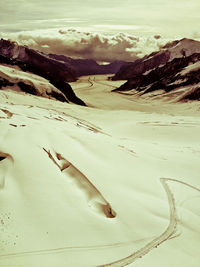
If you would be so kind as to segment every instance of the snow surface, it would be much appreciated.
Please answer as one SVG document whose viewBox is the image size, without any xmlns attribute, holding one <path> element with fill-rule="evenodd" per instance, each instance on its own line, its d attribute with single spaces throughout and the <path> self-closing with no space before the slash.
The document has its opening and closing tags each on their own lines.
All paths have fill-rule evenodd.
<svg viewBox="0 0 200 267">
<path fill-rule="evenodd" d="M 10 91 L 0 91 L 0 163 L 0 267 L 7 267 L 56 267 L 124 266 L 147 267 L 178 267 L 198 267 L 200 260 L 200 190 L 199 167 L 200 145 L 200 106 L 198 102 L 179 104 L 124 95 L 109 92 L 121 82 L 106 81 L 106 76 L 92 76 L 89 83 L 88 77 L 83 77 L 76 83 L 71 84 L 77 95 L 89 104 L 88 108 Z"/>
<path fill-rule="evenodd" d="M 61 91 L 60 91 L 49 82 L 49 81 L 42 77 L 28 72 L 25 72 L 19 69 L 15 66 L 12 66 L 0 65 L 0 77 L 6 79 L 10 82 L 14 83 L 15 84 L 14 88 L 10 87 L 11 90 L 15 90 L 20 91 L 20 87 L 16 84 L 19 82 L 24 82 L 25 84 L 33 86 L 36 90 L 38 95 L 43 96 L 48 98 L 52 98 L 48 95 L 53 91 L 58 93 L 64 97 L 64 96 Z"/>
<path fill-rule="evenodd" d="M 187 74 L 190 72 L 196 71 L 200 70 L 200 62 L 199 61 L 193 64 L 191 64 L 184 68 L 184 69 L 179 73 L 183 76 Z"/>
<path fill-rule="evenodd" d="M 170 52 L 170 61 L 174 59 L 174 58 L 178 58 L 183 57 L 183 53 L 185 53 L 185 56 L 189 56 L 195 53 L 200 53 L 200 45 L 199 41 L 195 41 L 190 39 L 183 39 L 179 42 L 178 42 L 176 46 L 171 47 L 166 50 L 169 50 Z"/>
</svg>

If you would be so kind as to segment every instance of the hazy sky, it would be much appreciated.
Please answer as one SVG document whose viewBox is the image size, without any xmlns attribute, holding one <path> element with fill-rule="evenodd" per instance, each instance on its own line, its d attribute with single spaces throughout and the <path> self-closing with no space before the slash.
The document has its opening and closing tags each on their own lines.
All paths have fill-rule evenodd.
<svg viewBox="0 0 200 267">
<path fill-rule="evenodd" d="M 99 61 L 103 61 L 110 62 L 116 59 L 121 60 L 132 61 L 154 51 L 158 51 L 162 45 L 166 44 L 169 40 L 180 39 L 184 37 L 196 39 L 200 39 L 200 0 L 0 0 L 1 5 L 0 12 L 0 32 L 2 38 L 8 38 L 17 42 L 22 45 L 26 45 L 34 49 L 47 53 L 54 53 L 79 58 L 90 58 Z"/>
<path fill-rule="evenodd" d="M 199 36 L 200 28 L 200 0 L 119 0 L 31 0 L 0 0 L 1 5 L 0 12 L 0 32 L 14 32 L 28 30 L 32 30 L 54 28 L 77 28 L 90 31 L 113 33 L 120 32 L 127 32 L 137 36 L 160 34 L 167 37 L 191 37 L 195 35 Z"/>
</svg>

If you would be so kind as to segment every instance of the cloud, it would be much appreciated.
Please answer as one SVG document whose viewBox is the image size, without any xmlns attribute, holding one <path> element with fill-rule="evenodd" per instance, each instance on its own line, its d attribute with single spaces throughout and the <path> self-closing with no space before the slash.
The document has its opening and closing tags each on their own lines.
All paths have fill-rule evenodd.
<svg viewBox="0 0 200 267">
<path fill-rule="evenodd" d="M 129 34 L 121 33 L 113 35 L 109 35 L 91 32 L 78 31 L 77 29 L 72 28 L 68 29 L 64 29 L 40 31 L 24 32 L 8 35 L 11 39 L 16 41 L 20 44 L 29 46 L 31 48 L 41 51 L 45 53 L 51 53 L 60 54 L 76 58 L 82 58 L 93 59 L 97 61 L 103 61 L 110 62 L 116 60 L 134 61 L 136 59 L 159 49 L 159 47 L 167 42 L 168 40 L 163 39 L 160 37 L 155 36 L 142 38 L 140 37 L 135 37 Z"/>
<path fill-rule="evenodd" d="M 126 32 L 140 36 L 146 36 L 155 35 L 158 33 L 164 36 L 172 38 L 191 37 L 191 32 L 199 30 L 200 26 L 199 14 L 200 4 L 200 0 L 180 0 L 176 1 L 172 0 L 165 1 L 161 0 L 128 0 L 124 1 L 118 0 L 112 0 L 108 1 L 104 0 L 54 0 L 7 0 L 5 1 L 1 0 L 0 19 L 1 17 L 0 31 L 4 32 L 31 31 L 31 30 L 68 27 L 82 27 L 84 30 L 88 27 L 92 27 L 98 31 L 104 31 L 113 33 L 121 31 Z"/>
</svg>

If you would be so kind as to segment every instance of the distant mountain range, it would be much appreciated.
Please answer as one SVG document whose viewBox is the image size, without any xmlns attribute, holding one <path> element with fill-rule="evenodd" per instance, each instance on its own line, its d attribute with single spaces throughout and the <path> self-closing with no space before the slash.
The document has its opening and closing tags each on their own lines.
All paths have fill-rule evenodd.
<svg viewBox="0 0 200 267">
<path fill-rule="evenodd" d="M 161 50 L 134 62 L 128 67 L 121 68 L 120 70 L 113 79 L 129 77 L 127 82 L 122 85 L 118 88 L 112 91 L 131 91 L 137 93 L 138 95 L 142 95 L 154 92 L 153 96 L 160 95 L 174 95 L 180 100 L 200 100 L 200 42 L 188 39 L 183 39 L 179 41 L 175 41 L 164 46 Z"/>
<path fill-rule="evenodd" d="M 49 54 L 48 56 L 51 58 L 66 64 L 66 66 L 68 66 L 73 69 L 76 76 L 77 77 L 85 75 L 105 74 L 113 74 L 119 71 L 120 68 L 129 64 L 128 62 L 122 61 L 113 61 L 112 63 L 103 65 L 99 64 L 94 60 L 90 59 L 74 59 L 63 55 Z"/>
<path fill-rule="evenodd" d="M 86 105 L 83 101 L 77 97 L 68 82 L 72 82 L 76 81 L 78 77 L 83 75 L 106 74 L 113 74 L 119 70 L 121 66 L 128 63 L 121 61 L 116 61 L 112 63 L 105 65 L 99 65 L 96 61 L 87 59 L 74 59 L 61 55 L 57 55 L 53 54 L 47 55 L 38 51 L 31 49 L 26 46 L 19 46 L 16 42 L 12 42 L 8 40 L 0 39 L 0 64 L 5 64 L 19 67 L 23 71 L 28 71 L 32 73 L 40 76 L 46 79 L 56 88 L 63 94 L 57 94 L 54 89 L 52 92 L 59 100 L 64 101 L 68 101 L 82 105 Z M 34 88 L 30 88 L 31 85 L 23 80 L 22 83 L 26 84 L 20 88 L 24 90 L 24 91 L 35 92 L 35 90 L 39 93 L 33 85 Z M 0 86 L 11 83 L 12 84 L 14 83 L 2 77 L 0 81 Z M 60 95 L 64 94 L 64 98 Z"/>
</svg>

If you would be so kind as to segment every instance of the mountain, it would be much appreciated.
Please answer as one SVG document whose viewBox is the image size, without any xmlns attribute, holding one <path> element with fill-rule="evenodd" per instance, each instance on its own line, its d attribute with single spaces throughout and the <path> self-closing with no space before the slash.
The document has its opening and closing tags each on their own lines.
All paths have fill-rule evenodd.
<svg viewBox="0 0 200 267">
<path fill-rule="evenodd" d="M 129 62 L 121 61 L 115 61 L 109 64 L 103 65 L 98 64 L 95 60 L 89 59 L 74 59 L 63 55 L 49 54 L 48 56 L 53 59 L 57 60 L 64 63 L 68 66 L 72 67 L 74 70 L 77 76 L 89 75 L 102 74 L 113 74 L 119 71 L 119 70 L 122 66 L 126 66 L 128 63 Z"/>
<path fill-rule="evenodd" d="M 0 42 L 0 54 L 10 59 L 16 59 L 21 61 L 27 65 L 25 66 L 27 70 L 39 75 L 49 80 L 61 79 L 65 81 L 66 82 L 71 82 L 76 80 L 76 75 L 75 77 L 74 70 L 69 66 L 67 66 L 61 62 L 58 61 L 50 58 L 44 54 L 38 51 L 36 51 L 25 46 L 20 46 L 15 42 L 10 42 L 9 40 L 5 40 L 1 39 Z"/>
<path fill-rule="evenodd" d="M 195 53 L 189 56 L 180 58 L 175 58 L 171 61 L 167 62 L 164 66 L 157 68 L 151 71 L 146 74 L 142 74 L 130 79 L 124 84 L 117 88 L 112 91 L 126 91 L 133 90 L 140 95 L 143 95 L 149 93 L 154 92 L 159 90 L 159 94 L 163 95 L 167 94 L 168 95 L 179 96 L 179 100 L 200 100 L 200 53 Z"/>
<path fill-rule="evenodd" d="M 195 53 L 200 53 L 200 42 L 190 39 L 185 38 L 183 39 L 174 41 L 169 43 L 161 48 L 160 51 L 154 52 L 149 55 L 137 60 L 132 63 L 130 63 L 126 66 L 122 66 L 118 72 L 112 78 L 112 80 L 126 80 L 137 77 L 139 75 L 145 74 L 145 72 L 148 72 L 154 69 L 166 64 L 166 63 L 171 61 L 176 58 L 188 57 L 189 56 Z"/>
<path fill-rule="evenodd" d="M 61 55 L 51 54 L 47 55 L 29 48 L 25 46 L 19 46 L 16 42 L 12 42 L 8 40 L 0 39 L 0 64 L 5 64 L 14 66 L 18 66 L 21 70 L 30 72 L 36 75 L 38 75 L 48 80 L 48 81 L 63 94 L 56 95 L 56 99 L 62 99 L 61 101 L 67 100 L 67 99 L 71 102 L 82 105 L 86 105 L 83 101 L 76 96 L 71 87 L 67 82 L 72 82 L 77 80 L 77 77 L 85 75 L 104 74 L 111 74 L 115 73 L 123 66 L 130 64 L 123 61 L 115 61 L 109 64 L 105 65 L 99 65 L 96 61 L 89 59 L 75 59 Z M 27 90 L 30 92 L 36 92 L 40 95 L 36 88 L 28 89 L 23 86 L 23 90 Z M 5 78 L 1 77 L 1 84 L 9 84 L 10 81 L 5 82 Z M 55 95 L 55 90 L 53 90 L 52 93 L 54 92 L 54 97 Z M 64 98 L 65 99 L 60 95 L 64 94 Z M 26 85 L 31 86 L 27 82 Z"/>
<path fill-rule="evenodd" d="M 56 87 L 60 91 L 64 94 L 69 101 L 81 105 L 86 105 L 83 101 L 76 96 L 71 87 L 67 82 L 71 82 L 76 80 L 76 76 L 73 69 L 69 66 L 63 63 L 48 57 L 42 53 L 29 48 L 25 46 L 19 46 L 16 42 L 12 42 L 8 40 L 0 39 L 0 63 L 3 64 L 16 65 L 24 71 L 28 71 L 32 73 L 40 76 L 50 81 L 50 83 Z"/>
<path fill-rule="evenodd" d="M 56 99 L 62 102 L 68 102 L 68 100 L 64 94 L 59 90 L 55 87 L 47 80 L 46 79 L 34 74 L 25 72 L 21 70 L 16 68 L 16 66 L 8 66 L 0 65 L 0 89 L 11 89 L 14 91 L 20 92 L 24 92 L 35 95 L 53 99 L 55 100 Z"/>
</svg>

